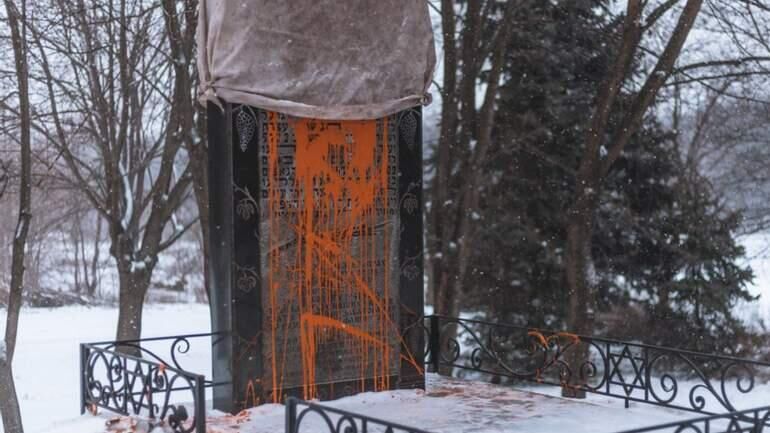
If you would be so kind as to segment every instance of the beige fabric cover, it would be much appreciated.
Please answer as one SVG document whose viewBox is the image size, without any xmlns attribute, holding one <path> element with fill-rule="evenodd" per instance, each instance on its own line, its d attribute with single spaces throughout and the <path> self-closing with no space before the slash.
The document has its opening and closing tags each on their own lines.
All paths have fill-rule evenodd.
<svg viewBox="0 0 770 433">
<path fill-rule="evenodd" d="M 433 34 L 426 0 L 201 0 L 198 33 L 198 66 L 201 79 L 200 100 L 246 104 L 295 116 L 325 119 L 369 119 L 378 118 L 430 101 L 428 91 L 435 63 Z"/>
</svg>

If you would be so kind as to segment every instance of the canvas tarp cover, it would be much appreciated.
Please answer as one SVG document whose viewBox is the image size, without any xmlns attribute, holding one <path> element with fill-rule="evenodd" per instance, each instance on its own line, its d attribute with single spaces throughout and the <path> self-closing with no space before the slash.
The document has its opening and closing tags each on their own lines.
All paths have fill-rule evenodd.
<svg viewBox="0 0 770 433">
<path fill-rule="evenodd" d="M 428 91 L 435 63 L 433 34 L 426 0 L 201 0 L 198 33 L 199 58 L 198 63 L 201 81 L 200 97 L 202 102 L 209 100 L 251 105 L 268 110 L 282 112 L 295 116 L 325 119 L 370 119 L 383 117 L 404 109 L 429 102 Z"/>
</svg>

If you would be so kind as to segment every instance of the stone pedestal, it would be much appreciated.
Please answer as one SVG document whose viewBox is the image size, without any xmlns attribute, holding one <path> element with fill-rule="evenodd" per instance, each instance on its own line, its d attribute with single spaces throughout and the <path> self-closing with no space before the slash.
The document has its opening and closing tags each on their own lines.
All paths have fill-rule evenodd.
<svg viewBox="0 0 770 433">
<path fill-rule="evenodd" d="M 211 277 L 212 330 L 224 335 L 213 348 L 213 380 L 223 384 L 214 389 L 214 408 L 233 412 L 259 404 L 282 401 L 288 396 L 330 399 L 365 391 L 424 386 L 423 334 L 409 330 L 419 325 L 423 310 L 422 209 L 422 159 L 421 110 L 407 110 L 382 119 L 363 121 L 323 121 L 297 118 L 240 105 L 225 104 L 224 110 L 209 106 Z"/>
</svg>

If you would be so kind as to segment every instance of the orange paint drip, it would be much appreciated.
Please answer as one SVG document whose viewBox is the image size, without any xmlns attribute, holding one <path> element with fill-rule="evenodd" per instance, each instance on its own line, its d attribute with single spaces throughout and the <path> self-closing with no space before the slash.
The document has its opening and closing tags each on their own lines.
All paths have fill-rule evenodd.
<svg viewBox="0 0 770 433">
<path fill-rule="evenodd" d="M 528 331 L 528 336 L 535 338 L 542 347 L 547 348 L 548 346 L 548 342 L 546 338 L 541 332 L 533 330 Z"/>
<path fill-rule="evenodd" d="M 391 274 L 394 231 L 392 217 L 393 174 L 389 147 L 387 120 L 330 122 L 307 119 L 292 119 L 289 124 L 294 133 L 296 144 L 292 168 L 281 159 L 279 121 L 277 113 L 268 113 L 267 144 L 267 171 L 270 186 L 267 198 L 270 218 L 267 233 L 269 243 L 267 284 L 270 322 L 268 344 L 272 353 L 270 367 L 274 402 L 282 401 L 290 321 L 299 328 L 303 395 L 307 400 L 318 396 L 317 384 L 329 380 L 329 366 L 320 364 L 321 349 L 326 343 L 341 345 L 358 370 L 355 374 L 362 391 L 370 379 L 376 391 L 390 388 L 391 371 L 401 358 L 394 343 L 398 338 L 398 329 L 392 318 L 391 293 Z M 287 170 L 293 173 L 293 185 L 279 185 Z M 280 320 L 279 310 L 292 311 L 290 320 Z M 407 354 L 407 360 L 417 366 L 411 354 Z M 275 218 L 281 211 L 283 218 Z"/>
<path fill-rule="evenodd" d="M 260 401 L 255 389 L 255 382 L 249 381 L 246 391 L 246 395 L 243 404 L 244 407 L 253 407 L 258 405 Z"/>
</svg>

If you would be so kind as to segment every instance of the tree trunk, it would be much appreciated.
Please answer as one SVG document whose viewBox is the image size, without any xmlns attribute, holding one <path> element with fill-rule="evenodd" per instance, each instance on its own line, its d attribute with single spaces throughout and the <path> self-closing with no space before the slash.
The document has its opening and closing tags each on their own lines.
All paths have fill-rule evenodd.
<svg viewBox="0 0 770 433">
<path fill-rule="evenodd" d="M 15 385 L 13 378 L 12 367 L 5 358 L 0 357 L 0 412 L 2 416 L 4 431 L 8 433 L 19 433 L 23 432 L 23 427 L 21 421 L 21 416 L 16 392 Z M 6 398 L 6 396 L 15 396 L 12 398 Z"/>
<path fill-rule="evenodd" d="M 201 243 L 203 255 L 204 290 L 207 298 L 210 299 L 209 250 L 209 216 L 208 165 L 208 151 L 203 142 L 188 147 L 188 153 L 190 156 L 191 171 L 193 175 L 193 186 L 199 217 L 199 225 L 201 229 Z"/>
<path fill-rule="evenodd" d="M 595 199 L 584 196 L 577 201 L 569 214 L 569 221 L 567 225 L 567 245 L 565 269 L 565 276 L 569 295 L 567 317 L 568 331 L 577 334 L 589 335 L 593 333 L 595 314 L 595 280 L 591 250 L 593 213 L 595 208 Z M 585 391 L 579 388 L 586 383 L 587 378 L 583 376 L 584 371 L 583 367 L 588 359 L 588 345 L 581 343 L 576 343 L 566 353 L 566 361 L 569 369 L 568 374 L 562 389 L 562 395 L 566 397 L 579 398 L 585 398 Z"/>
<path fill-rule="evenodd" d="M 434 313 L 440 315 L 452 317 L 457 317 L 458 311 L 456 296 L 454 290 L 454 286 L 450 280 L 452 277 L 453 273 L 449 271 L 442 258 L 434 261 L 432 266 L 434 272 L 432 277 L 435 282 L 433 286 L 433 299 Z"/>
<path fill-rule="evenodd" d="M 620 156 L 634 133 L 639 130 L 645 114 L 669 76 L 701 8 L 703 0 L 688 0 L 671 35 L 653 70 L 638 93 L 610 141 L 611 145 L 605 156 L 600 156 L 600 151 L 609 122 L 611 111 L 622 84 L 630 77 L 632 63 L 640 43 L 643 30 L 641 20 L 644 2 L 640 0 L 629 0 L 624 25 L 623 38 L 618 55 L 607 79 L 600 88 L 595 109 L 587 132 L 585 149 L 576 178 L 576 199 L 568 214 L 567 228 L 566 277 L 569 294 L 568 323 L 571 332 L 589 335 L 593 333 L 595 305 L 595 282 L 591 254 L 593 217 L 598 205 L 598 197 L 603 181 L 612 165 Z M 588 345 L 580 343 L 566 354 L 570 370 L 569 378 L 563 389 L 563 396 L 580 397 L 586 394 L 575 387 L 585 383 L 583 367 L 588 360 Z"/>
<path fill-rule="evenodd" d="M 144 300 L 149 287 L 151 272 L 146 269 L 142 269 L 131 272 L 121 272 L 120 277 L 119 300 L 119 311 L 116 340 L 120 341 L 129 340 L 137 340 L 141 338 L 142 322 L 142 316 Z M 138 356 L 140 352 L 133 348 L 118 348 L 121 352 Z"/>
<path fill-rule="evenodd" d="M 19 208 L 18 219 L 13 239 L 11 273 L 11 282 L 8 302 L 4 343 L 0 351 L 0 413 L 6 433 L 23 433 L 23 426 L 12 371 L 12 366 L 17 337 L 18 323 L 21 308 L 25 269 L 24 262 L 31 217 L 31 189 L 32 185 L 31 168 L 31 122 L 28 79 L 29 77 L 26 53 L 25 26 L 26 2 L 22 1 L 20 11 L 12 0 L 5 0 L 5 7 L 11 33 L 19 95 L 20 129 L 20 150 L 21 170 L 19 194 Z"/>
<path fill-rule="evenodd" d="M 448 204 L 449 184 L 451 164 L 451 149 L 455 144 L 458 124 L 459 108 L 457 101 L 457 73 L 458 65 L 455 30 L 457 18 L 454 13 L 454 2 L 450 0 L 442 0 L 442 28 L 444 35 L 444 81 L 442 91 L 442 106 L 439 141 L 435 149 L 436 157 L 435 173 L 430 186 L 430 197 L 431 205 L 428 211 L 428 239 L 427 248 L 430 255 L 431 273 L 429 280 L 433 306 L 435 314 L 454 316 L 455 310 L 449 306 L 454 304 L 454 294 L 450 292 L 449 275 L 445 261 L 449 260 L 446 247 L 449 239 L 451 208 Z"/>
<path fill-rule="evenodd" d="M 95 239 L 93 243 L 93 253 L 90 265 L 90 278 L 87 276 L 86 280 L 87 284 L 87 294 L 92 300 L 96 295 L 96 290 L 99 285 L 99 276 L 98 269 L 100 254 L 100 250 L 102 227 L 102 220 L 101 216 L 97 215 L 96 220 L 97 225 L 96 230 Z"/>
</svg>

